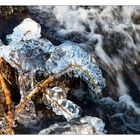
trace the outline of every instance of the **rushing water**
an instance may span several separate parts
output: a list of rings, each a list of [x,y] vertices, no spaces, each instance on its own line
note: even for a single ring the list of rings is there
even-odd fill
[[[100,69],[106,82],[106,86],[103,90],[101,96],[91,96],[91,91],[88,86],[83,80],[76,78],[70,80],[71,87],[68,93],[68,99],[78,105],[82,110],[81,117],[90,116],[95,116],[103,120],[105,124],[105,128],[108,134],[139,134],[140,132],[140,40],[140,6],[29,6],[28,8],[30,17],[40,24],[42,29],[42,37],[48,39],[53,45],[57,46],[61,46],[58,50],[62,47],[63,50],[63,42],[70,41],[76,43],[78,46],[74,47],[74,51],[78,50],[79,45],[84,51],[84,53],[89,55],[89,57],[92,57]],[[55,116],[50,110],[52,116],[52,120],[48,117],[49,122],[46,122],[46,126],[42,123],[46,121],[43,119],[47,116],[43,117],[42,122],[38,119],[37,124],[32,123],[32,127],[26,126],[28,127],[20,130],[16,129],[17,133],[21,133],[24,129],[26,134],[29,130],[33,133],[38,133],[42,129],[59,122],[63,122],[64,118]],[[85,57],[87,62],[88,57]],[[37,109],[40,110],[40,105]],[[40,116],[43,116],[41,112]],[[65,44],[64,49],[65,51]]]

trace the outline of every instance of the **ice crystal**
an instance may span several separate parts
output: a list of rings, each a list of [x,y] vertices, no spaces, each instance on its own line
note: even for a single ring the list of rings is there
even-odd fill
[[[63,115],[67,120],[68,121],[69,121],[76,118],[80,117],[81,109],[80,107],[73,103],[73,102],[66,99],[66,93],[63,91],[64,90],[58,87],[55,87],[51,89],[46,89],[47,95],[46,93],[46,98],[49,100],[52,107],[52,110],[58,115]]]

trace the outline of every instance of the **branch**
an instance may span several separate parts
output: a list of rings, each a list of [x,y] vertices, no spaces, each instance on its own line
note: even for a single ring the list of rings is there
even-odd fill
[[[95,87],[97,86],[94,80],[89,73],[85,70],[79,65],[75,64],[71,64],[69,65],[65,68],[63,69],[59,72],[51,76],[44,81],[38,85],[37,86],[35,89],[31,91],[28,95],[24,97],[20,103],[16,108],[16,113],[18,113],[25,105],[27,100],[28,100],[36,93],[40,90],[51,81],[55,78],[59,76],[60,75],[62,75],[62,73],[67,71],[68,69],[72,67],[77,67],[81,72],[82,70],[83,74],[85,74],[88,78],[92,80]]]

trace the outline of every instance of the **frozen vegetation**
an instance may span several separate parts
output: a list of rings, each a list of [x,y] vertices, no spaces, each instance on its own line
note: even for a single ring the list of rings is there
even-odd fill
[[[9,34],[5,30],[0,35],[3,35],[0,41],[0,56],[4,59],[0,59],[1,64],[0,81],[2,84],[5,78],[10,89],[11,80],[10,75],[16,83],[13,87],[16,85],[17,92],[10,92],[14,93],[11,100],[11,111],[13,111],[13,129],[15,133],[48,134],[135,134],[140,134],[140,56],[140,6],[27,6],[28,13],[21,23],[17,23]],[[4,117],[0,118],[0,127],[5,129]],[[7,74],[7,70],[8,65],[8,61],[11,72]],[[0,99],[0,110],[3,104]],[[13,99],[19,99],[15,102]],[[5,24],[4,28],[8,28]]]
[[[42,71],[46,74],[50,75],[55,74],[59,72],[70,65],[73,65],[69,69],[64,72],[60,74],[60,76],[66,73],[73,72],[73,75],[68,76],[78,77],[82,78],[89,86],[93,92],[97,94],[100,93],[105,86],[105,81],[102,76],[102,73],[97,64],[95,60],[84,51],[78,44],[70,42],[66,42],[58,46],[51,45],[52,43],[45,39],[41,39],[41,26],[37,23],[31,19],[27,18],[19,25],[13,29],[13,33],[7,36],[7,40],[9,41],[9,45],[0,45],[0,56],[4,58],[9,64],[17,70],[19,75],[18,80],[20,90],[21,98],[21,103],[26,94],[27,96],[29,91],[34,89],[36,85],[34,83],[34,76],[37,71]],[[46,88],[46,100],[48,100],[51,105],[53,111],[58,115],[62,115],[69,121],[76,118],[80,118],[81,108],[71,101],[66,98],[66,96],[62,97],[60,93],[65,91],[58,87],[51,89]],[[22,109],[15,118],[17,120],[21,123],[25,124],[32,120],[32,116],[36,117],[34,103],[29,99],[26,103],[26,107]],[[98,131],[98,122],[96,125],[92,124],[92,127],[97,127],[97,134],[100,134],[100,131]],[[32,112],[28,111],[32,107]],[[95,121],[93,117],[91,121]],[[78,134],[80,130],[79,131],[74,132]],[[28,90],[27,87],[31,87]],[[47,54],[49,56],[46,58]],[[61,92],[58,91],[63,90]],[[80,125],[77,127],[81,127]],[[87,133],[89,132],[84,132]]]

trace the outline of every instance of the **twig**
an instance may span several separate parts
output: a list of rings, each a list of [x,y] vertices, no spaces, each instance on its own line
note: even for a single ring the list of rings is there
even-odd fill
[[[70,64],[69,66],[65,68],[59,72],[51,76],[45,80],[45,81],[41,83],[32,91],[26,96],[22,99],[21,103],[16,107],[16,112],[20,111],[22,107],[23,108],[24,107],[27,100],[28,100],[36,93],[43,87],[56,77],[62,73],[64,72],[72,66]]]
[[[88,78],[93,80],[93,83],[95,87],[96,85],[96,84],[94,80],[86,70],[83,70],[81,66],[76,64],[71,64],[67,66],[67,67],[63,69],[59,72],[51,76],[41,83],[33,90],[26,96],[24,97],[20,103],[16,108],[16,113],[18,113],[25,105],[27,100],[28,100],[36,93],[40,90],[42,89],[40,88],[42,88],[55,78],[60,75],[64,72],[68,70],[68,69],[72,67],[76,67],[84,73]]]

